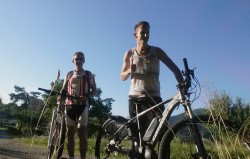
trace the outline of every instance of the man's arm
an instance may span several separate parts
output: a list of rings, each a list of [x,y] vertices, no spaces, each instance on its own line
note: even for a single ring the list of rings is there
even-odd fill
[[[88,97],[93,97],[96,93],[97,89],[94,76],[91,72],[90,77],[91,90],[92,91],[88,93]]]
[[[126,80],[128,79],[132,71],[131,70],[131,64],[132,64],[130,60],[131,60],[132,51],[130,50],[126,52],[123,59],[123,62],[121,74],[121,80],[125,81]]]
[[[158,48],[156,48],[157,50],[155,51],[159,59],[174,73],[175,77],[179,84],[183,84],[184,80],[182,74],[180,70],[177,66],[168,56],[162,49]]]

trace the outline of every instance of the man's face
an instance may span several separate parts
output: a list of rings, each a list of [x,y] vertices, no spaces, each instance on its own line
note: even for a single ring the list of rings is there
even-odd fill
[[[77,53],[74,57],[74,61],[73,61],[76,66],[82,66],[85,61],[84,62],[84,57],[82,55],[78,54]]]
[[[134,35],[137,40],[137,41],[141,41],[142,42],[147,43],[149,39],[149,28],[146,26],[140,26],[136,29],[136,33],[135,31]]]

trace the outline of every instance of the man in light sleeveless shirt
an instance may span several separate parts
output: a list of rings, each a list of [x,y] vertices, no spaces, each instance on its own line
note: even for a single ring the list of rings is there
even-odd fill
[[[68,144],[67,146],[70,159],[74,159],[74,151],[75,143],[74,139],[75,131],[75,123],[77,123],[77,129],[79,140],[79,148],[81,159],[86,159],[87,145],[87,134],[88,112],[88,107],[89,103],[88,99],[94,96],[96,92],[96,86],[94,77],[92,73],[88,71],[83,69],[83,65],[85,62],[85,55],[81,52],[76,52],[73,57],[73,62],[75,67],[73,71],[68,72],[65,78],[63,86],[61,91],[62,95],[59,99],[59,108],[60,110],[61,102],[62,98],[66,96],[66,94],[78,97],[78,99],[70,97],[67,97],[65,102],[66,106],[66,120],[67,130]]]
[[[138,106],[138,113],[148,108],[148,102],[151,106],[162,101],[160,91],[160,83],[159,78],[160,66],[160,61],[168,67],[173,73],[178,83],[181,84],[183,83],[183,78],[182,74],[180,70],[176,65],[161,48],[154,46],[148,44],[150,29],[149,23],[145,21],[142,21],[135,25],[134,32],[134,36],[137,43],[136,47],[129,50],[125,53],[121,73],[121,80],[125,81],[131,76],[131,84],[129,94],[129,112],[130,118],[135,117],[136,113],[135,105],[133,101],[139,98],[146,98],[146,104],[142,102]],[[152,113],[147,113],[146,116],[142,116],[140,119],[141,121],[141,132],[143,137],[146,130],[152,119],[155,115]],[[164,105],[154,111],[160,112],[164,110]]]

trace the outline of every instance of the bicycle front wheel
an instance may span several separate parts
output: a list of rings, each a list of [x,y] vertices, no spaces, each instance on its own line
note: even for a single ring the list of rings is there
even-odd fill
[[[159,158],[161,159],[180,158],[178,159],[195,158],[202,158],[202,152],[199,152],[199,149],[196,143],[198,137],[200,136],[206,152],[206,158],[231,158],[228,150],[233,148],[229,146],[232,145],[234,139],[236,134],[236,132],[231,122],[227,120],[223,120],[219,118],[215,118],[208,116],[198,116],[194,118],[194,123],[198,128],[199,134],[194,134],[192,130],[192,125],[189,119],[183,119],[178,122],[172,126],[170,128],[164,135],[161,141],[159,149]],[[224,155],[222,156],[219,155]]]
[[[127,122],[127,119],[124,118],[120,116],[112,116],[112,117],[108,119],[104,122],[98,135],[96,141],[95,151],[95,155],[96,159],[100,159],[103,158],[105,159],[110,157],[111,158],[119,158],[122,157],[117,154],[121,153],[127,155],[128,150],[130,146],[129,141],[124,139],[126,137],[128,132],[126,127],[124,127],[118,131],[117,130],[123,126],[123,124]]]
[[[66,133],[66,129],[65,118],[62,116],[57,116],[54,121],[51,122],[51,127],[49,139],[48,148],[48,159],[54,159],[52,158],[60,159],[62,155],[64,147],[65,137]]]

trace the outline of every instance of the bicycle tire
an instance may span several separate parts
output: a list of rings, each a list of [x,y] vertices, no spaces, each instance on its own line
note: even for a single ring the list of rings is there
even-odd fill
[[[200,158],[200,152],[197,152],[197,149],[191,147],[195,147],[194,134],[191,134],[189,130],[190,128],[190,120],[185,118],[170,127],[165,133],[160,143],[158,158],[161,159],[180,158],[178,159],[187,158]],[[217,146],[214,146],[215,143],[227,142],[221,135],[224,133],[229,136],[236,133],[236,129],[233,124],[233,123],[227,120],[223,120],[220,118],[213,118],[210,116],[204,115],[194,117],[194,123],[198,125],[200,133],[202,132],[202,136],[203,136],[202,140],[206,150],[207,158],[219,158],[216,153],[217,152],[212,150]],[[179,150],[171,153],[171,149]],[[207,139],[211,137],[213,141]],[[215,135],[220,135],[220,137]]]
[[[125,126],[120,132],[115,134],[115,133],[123,124],[127,122],[127,121],[128,120],[121,116],[112,116],[103,123],[101,129],[100,129],[96,140],[95,151],[95,155],[96,159],[100,159],[103,158],[105,159],[112,156],[113,157],[117,158],[115,148],[115,146],[113,147],[114,149],[112,150],[110,150],[110,142],[114,141],[120,144],[127,135],[127,130]],[[123,151],[122,149],[119,150]]]
[[[57,158],[55,159],[60,159],[62,155],[64,147],[65,138],[66,134],[66,127],[65,118],[62,116],[57,116],[55,121],[52,124],[54,125],[51,128],[52,130],[50,135],[52,136],[49,144],[48,143],[49,147],[48,154],[48,159]]]

